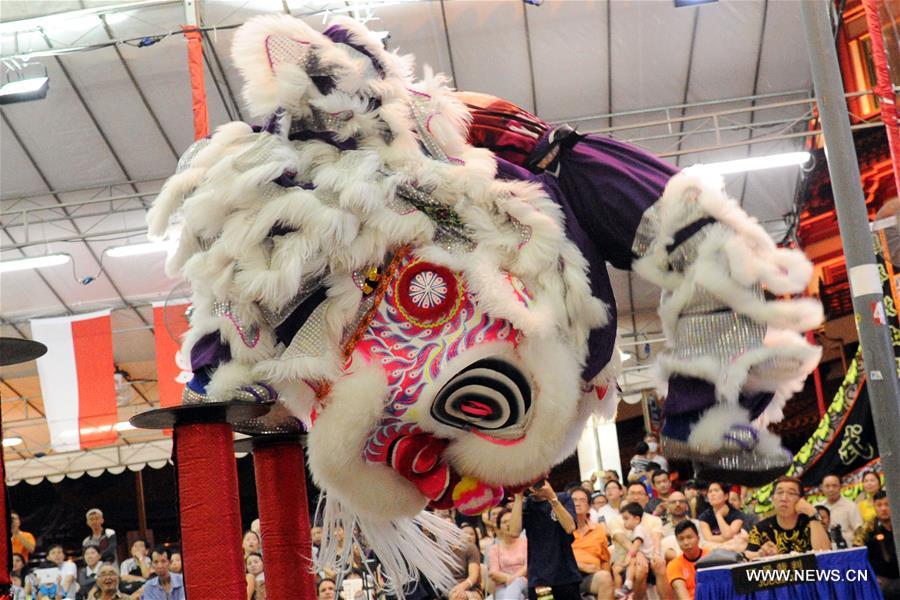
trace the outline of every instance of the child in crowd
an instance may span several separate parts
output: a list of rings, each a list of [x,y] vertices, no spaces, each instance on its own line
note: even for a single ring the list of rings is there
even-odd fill
[[[632,502],[622,507],[621,512],[622,521],[631,544],[625,557],[620,561],[613,565],[613,573],[617,589],[616,598],[628,598],[634,589],[637,558],[640,553],[649,565],[653,555],[659,553],[660,542],[658,534],[652,534],[643,523],[643,510],[639,503]]]

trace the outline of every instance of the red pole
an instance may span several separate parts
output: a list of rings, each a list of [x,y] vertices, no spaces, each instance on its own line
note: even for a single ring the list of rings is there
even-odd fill
[[[246,600],[246,584],[241,543],[241,520],[232,428],[228,423],[199,423],[175,426],[175,438],[186,595],[192,599]]]
[[[267,598],[271,600],[314,600],[316,594],[312,570],[312,555],[304,453],[299,442],[280,442],[267,444],[263,442],[255,446],[253,452],[263,550],[264,554]]]
[[[868,28],[871,40],[871,46],[876,76],[875,92],[879,100],[882,119],[886,128],[894,175],[896,189],[900,194],[900,131],[898,125],[896,98],[893,90],[885,52],[879,11],[884,0],[863,0]]]
[[[7,490],[5,483],[5,463],[2,451],[0,448],[0,592],[11,584],[10,574],[9,570],[11,566],[11,554],[9,524],[10,517],[6,500]],[[0,419],[0,431],[2,431],[2,419]]]
[[[192,96],[193,121],[195,141],[205,137],[209,134],[208,114],[206,100],[204,69],[203,65],[202,42],[201,32],[194,26],[184,25],[183,31],[188,43],[188,64]]]

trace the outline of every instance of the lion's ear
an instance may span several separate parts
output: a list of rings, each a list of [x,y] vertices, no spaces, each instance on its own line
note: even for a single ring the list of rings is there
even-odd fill
[[[253,114],[259,116],[268,114],[280,107],[302,114],[306,109],[310,94],[319,95],[312,83],[315,76],[324,74],[318,59],[317,48],[331,44],[329,40],[300,20],[286,15],[267,15],[252,19],[236,31],[232,46],[232,57],[244,80],[243,93],[244,99]]]

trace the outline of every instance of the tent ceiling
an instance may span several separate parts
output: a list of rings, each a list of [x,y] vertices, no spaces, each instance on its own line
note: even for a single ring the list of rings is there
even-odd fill
[[[230,58],[231,27],[259,14],[289,11],[321,29],[321,9],[373,8],[373,28],[390,31],[389,47],[416,55],[419,73],[425,64],[452,76],[458,88],[498,94],[552,121],[577,120],[582,130],[641,125],[612,135],[637,143],[672,160],[683,166],[699,161],[716,161],[800,148],[802,139],[747,145],[747,139],[793,129],[811,106],[799,104],[750,113],[752,105],[808,97],[811,84],[797,1],[730,0],[689,8],[675,8],[670,0],[581,2],[546,0],[538,7],[518,1],[302,2],[297,0],[201,1],[207,48],[206,85],[211,126],[251,117],[240,100],[240,80]],[[170,34],[151,46],[137,48],[137,41],[94,50],[30,58],[46,68],[51,82],[47,99],[0,107],[0,174],[2,201],[0,247],[2,260],[55,252],[71,253],[73,265],[4,274],[0,286],[0,334],[8,336],[29,336],[27,319],[114,305],[115,357],[137,379],[155,379],[149,301],[186,295],[184,286],[164,274],[160,255],[124,259],[102,258],[103,275],[85,286],[78,279],[98,273],[104,248],[142,239],[143,213],[165,177],[172,173],[178,156],[192,141],[192,118],[184,39],[178,32],[184,17],[182,2],[134,2],[130,10],[95,11],[111,2],[35,2],[4,1],[0,38],[1,56]],[[799,175],[795,168],[727,177],[728,190],[754,215],[778,229],[782,217],[791,211]],[[33,364],[3,370],[3,419],[11,428],[27,430],[25,448],[5,450],[9,460],[48,449],[46,426],[15,425],[15,421],[35,416],[42,405]],[[653,287],[624,273],[614,273],[622,335],[645,334],[658,339],[659,324],[653,315],[658,296]],[[713,133],[713,119],[679,122],[674,118],[742,108],[722,117]],[[153,382],[135,385],[147,397],[122,410],[132,412],[156,400]],[[124,195],[121,200],[36,212],[37,208]],[[95,236],[86,241],[46,242],[85,234]],[[694,149],[728,145],[733,147],[698,152]],[[47,19],[49,13],[79,11]],[[755,102],[745,97],[772,94]]]

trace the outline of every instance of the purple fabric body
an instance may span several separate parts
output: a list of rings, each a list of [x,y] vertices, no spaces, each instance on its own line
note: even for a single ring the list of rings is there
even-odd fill
[[[588,342],[589,346],[589,355],[582,373],[583,380],[589,381],[609,362],[615,342],[616,326],[616,307],[612,287],[603,257],[579,222],[567,197],[563,194],[558,182],[554,177],[544,174],[534,174],[527,170],[497,157],[498,177],[505,179],[514,179],[534,182],[540,184],[549,197],[559,204],[564,213],[566,234],[569,239],[574,242],[589,263],[588,277],[593,295],[608,304],[610,320],[605,327],[591,331]]]
[[[607,261],[619,268],[629,269],[634,258],[631,248],[637,228],[645,211],[659,199],[667,183],[678,169],[633,146],[597,136],[587,136],[572,148],[561,150],[562,164],[558,178],[548,173],[534,174],[498,157],[498,175],[503,178],[528,180],[540,183],[548,194],[564,211],[567,237],[578,247],[590,265],[588,274],[593,295],[606,303],[610,312],[610,321],[605,327],[591,331],[589,339],[589,354],[582,376],[589,381],[609,362],[614,345],[617,324],[615,299],[606,266]],[[540,154],[546,148],[549,131],[537,145],[535,152]]]
[[[204,336],[195,343],[191,349],[191,364],[192,370],[197,371],[206,368],[213,368],[224,362],[229,362],[231,359],[231,354],[228,345],[223,343],[218,332],[213,332]]]
[[[593,295],[606,303],[610,310],[610,321],[605,327],[593,330],[589,338],[589,354],[582,375],[585,380],[590,380],[608,363],[614,347],[616,328],[616,304],[606,265],[607,261],[618,268],[629,269],[635,257],[632,247],[636,231],[644,214],[661,196],[668,182],[678,169],[633,146],[603,137],[588,135],[569,149],[561,149],[561,168],[557,177],[547,173],[535,174],[498,158],[498,175],[503,178],[528,180],[540,183],[546,192],[564,210],[567,237],[576,244],[590,265],[588,275]],[[682,415],[695,419],[702,411],[716,403],[714,384],[701,379],[676,376],[671,378],[664,411],[667,416]],[[760,414],[772,399],[772,393],[741,395],[740,404],[749,410],[753,419]],[[549,131],[534,150],[536,154],[545,153]],[[685,229],[685,239],[708,222],[703,222]]]
[[[333,25],[322,33],[334,42],[344,44],[363,54],[369,58],[377,72],[383,78],[385,74],[384,67],[378,59],[370,53],[368,49],[363,46],[352,41],[351,35],[349,31],[338,25]]]

